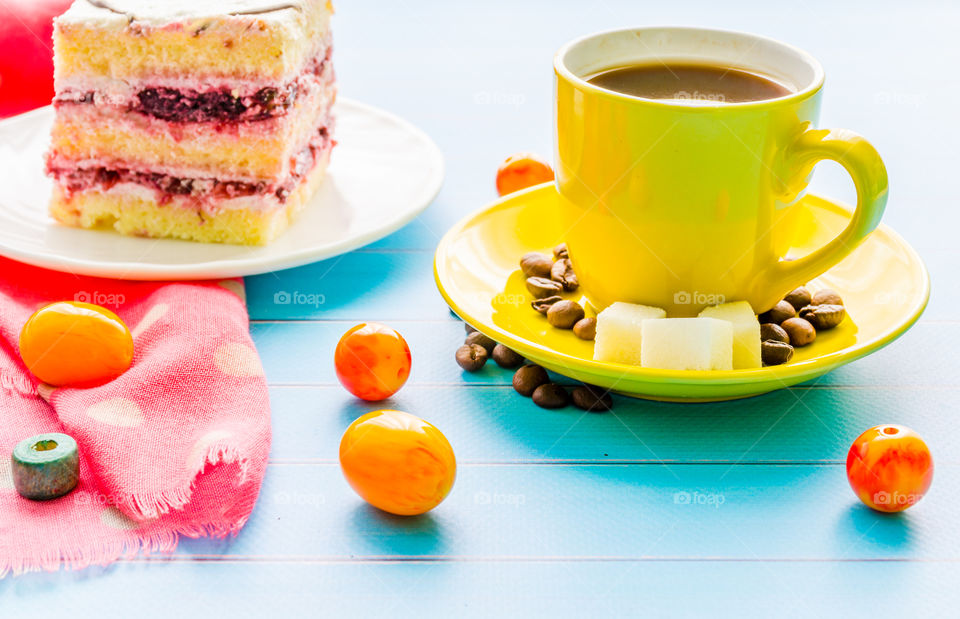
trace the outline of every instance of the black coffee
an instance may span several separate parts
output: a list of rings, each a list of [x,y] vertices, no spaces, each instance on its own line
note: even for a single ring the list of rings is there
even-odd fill
[[[710,102],[743,102],[767,100],[790,94],[793,90],[769,77],[742,69],[705,64],[689,64],[669,62],[631,65],[604,70],[590,77],[586,80],[597,86],[628,95],[652,99],[691,100]]]

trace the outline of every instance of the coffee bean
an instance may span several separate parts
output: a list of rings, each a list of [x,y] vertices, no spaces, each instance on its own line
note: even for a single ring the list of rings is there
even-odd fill
[[[572,400],[574,405],[580,409],[592,412],[602,412],[611,410],[613,406],[613,400],[609,392],[602,388],[590,385],[583,385],[575,388],[572,392]]]
[[[761,343],[762,361],[764,366],[779,365],[788,362],[794,354],[794,348],[788,343],[775,340],[767,340]]]
[[[773,340],[785,343],[789,343],[789,337],[786,331],[779,325],[771,323],[765,323],[760,325],[760,337],[761,341]]]
[[[501,344],[496,344],[493,350],[492,355],[493,360],[502,368],[511,369],[519,367],[523,363],[524,359],[521,355]]]
[[[514,389],[523,396],[530,397],[538,387],[549,382],[549,377],[545,369],[540,366],[531,364],[520,367],[514,374],[512,382]]]
[[[831,289],[823,289],[814,293],[810,305],[843,305],[842,299],[836,291]]]
[[[574,334],[581,339],[588,340],[594,340],[596,335],[596,317],[586,317],[588,318],[583,318],[574,324],[573,329]]]
[[[843,320],[846,315],[846,311],[843,305],[826,304],[821,305],[814,305],[808,306],[800,310],[800,317],[811,323],[818,331],[831,329],[839,325]]]
[[[531,302],[531,306],[539,313],[546,315],[551,306],[556,303],[563,300],[562,296],[556,295],[540,299],[536,299]]]
[[[796,316],[796,311],[790,303],[784,300],[780,300],[774,307],[763,313],[758,317],[761,323],[768,323],[779,324],[788,319]]]
[[[573,291],[577,289],[579,284],[576,274],[574,273],[572,265],[569,259],[565,258],[556,261],[553,265],[550,275],[551,279],[560,283],[566,291]]]
[[[464,371],[471,372],[475,372],[480,370],[486,363],[488,356],[486,349],[480,345],[474,344],[465,344],[457,349],[455,357],[457,362]]]
[[[787,294],[784,298],[784,300],[791,304],[797,312],[798,311],[811,303],[812,296],[809,290],[805,287],[799,287]]]
[[[803,318],[795,317],[784,321],[781,326],[787,333],[789,337],[791,345],[795,347],[801,347],[811,344],[816,338],[816,331],[812,324]]]
[[[571,329],[577,322],[583,318],[585,314],[584,310],[578,303],[568,300],[563,300],[555,303],[550,307],[547,313],[547,320],[552,326],[563,329]]]
[[[534,391],[531,397],[536,405],[542,408],[553,409],[566,407],[570,401],[570,397],[565,388],[560,385],[553,383],[549,383],[538,386]]]
[[[555,259],[557,260],[569,258],[569,252],[566,243],[561,243],[553,248],[553,254]]]
[[[520,264],[521,270],[526,277],[539,277],[550,278],[551,270],[554,262],[547,256],[538,252],[530,252],[521,257]]]
[[[562,284],[543,277],[529,277],[526,281],[526,287],[535,298],[543,298],[555,295],[560,294],[562,290]]]
[[[482,346],[486,351],[488,355],[491,355],[497,343],[491,338],[478,331],[475,331],[467,336],[464,343],[468,345],[475,344]]]

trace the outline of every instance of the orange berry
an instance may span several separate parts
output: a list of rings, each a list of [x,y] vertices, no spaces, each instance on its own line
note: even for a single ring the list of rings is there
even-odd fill
[[[452,488],[456,473],[456,462],[452,447],[440,430],[426,421],[408,413],[394,410],[380,410],[363,415],[351,424],[342,437],[339,454],[342,471],[349,484],[365,501],[382,510],[398,515],[415,515],[427,512],[443,501]]]
[[[531,153],[520,153],[509,156],[497,170],[496,183],[498,194],[502,196],[529,187],[554,180],[554,173],[550,165],[539,156]]]
[[[928,447],[916,432],[906,427],[892,424],[887,424],[869,428],[854,441],[848,452],[846,467],[849,484],[863,503],[876,510],[886,512],[897,512],[906,509],[921,499],[931,485],[933,474],[933,461]]]
[[[402,336],[396,330],[378,323],[363,323],[353,327],[342,336],[336,347],[334,357],[336,374],[342,385],[355,396],[368,401],[379,401],[390,397],[404,385],[410,374],[412,361],[409,346]]]
[[[133,338],[128,328],[116,314],[100,306],[79,302],[57,302],[39,309],[24,323],[19,340],[20,354],[27,368],[41,381],[53,386],[89,387],[109,382],[127,370],[132,362],[134,350]]]

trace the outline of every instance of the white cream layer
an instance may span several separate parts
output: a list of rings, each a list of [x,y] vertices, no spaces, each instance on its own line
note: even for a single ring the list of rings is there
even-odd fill
[[[237,18],[251,20],[260,20],[271,25],[297,27],[298,14],[315,11],[321,6],[328,19],[333,10],[328,0],[84,0],[77,0],[59,19],[64,23],[84,23],[105,28],[116,27],[126,27],[132,17],[137,22],[156,27],[199,20]]]

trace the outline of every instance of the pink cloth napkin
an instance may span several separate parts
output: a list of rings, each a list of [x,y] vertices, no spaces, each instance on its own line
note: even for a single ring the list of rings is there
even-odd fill
[[[0,258],[0,574],[107,563],[139,552],[173,551],[180,536],[225,536],[239,532],[254,507],[266,467],[271,437],[269,403],[265,376],[249,334],[243,284],[238,280],[183,283],[128,282],[75,276],[36,268]],[[25,368],[18,353],[19,331],[30,315],[42,305],[59,300],[79,300],[100,304],[119,314],[134,334],[135,354],[131,369],[113,382],[91,389],[51,388],[38,382]],[[35,502],[20,497],[12,483],[9,457],[17,441],[51,430],[74,436],[80,451],[80,482],[73,493],[50,502]]]

